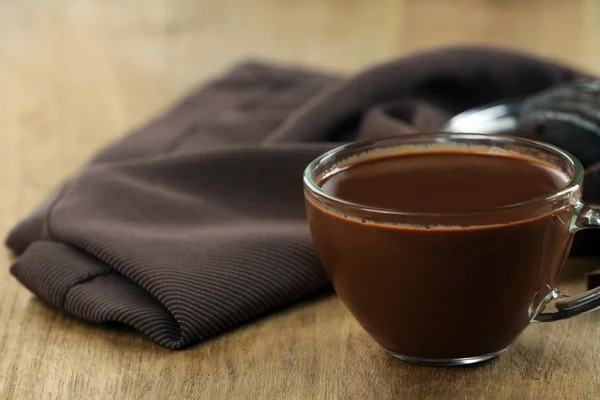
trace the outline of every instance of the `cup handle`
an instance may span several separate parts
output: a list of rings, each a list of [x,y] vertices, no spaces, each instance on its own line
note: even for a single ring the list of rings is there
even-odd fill
[[[548,322],[560,320],[572,317],[576,315],[594,310],[600,306],[600,287],[572,296],[568,296],[555,289],[546,296],[538,308],[532,322]],[[573,233],[584,229],[595,228],[600,228],[600,205],[589,205],[579,202],[576,206],[570,225],[570,229]]]

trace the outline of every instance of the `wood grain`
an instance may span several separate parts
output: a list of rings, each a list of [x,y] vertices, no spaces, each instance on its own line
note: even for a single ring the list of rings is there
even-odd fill
[[[0,2],[0,86],[3,101],[0,110],[0,230],[4,233],[48,194],[49,190],[97,149],[171,104],[176,98],[232,63],[250,57],[350,72],[379,61],[411,51],[451,43],[490,43],[550,56],[600,74],[600,2],[593,0],[384,0],[369,2],[357,0],[302,1],[252,0],[128,0],[6,0]],[[36,399],[297,398],[600,398],[600,313],[591,313],[565,322],[532,325],[504,355],[489,363],[468,368],[435,369],[401,363],[385,355],[361,329],[336,297],[326,296],[275,314],[183,352],[168,352],[131,332],[86,324],[57,312],[35,298],[7,273],[12,259],[4,248],[0,260],[0,399]],[[569,262],[571,270],[581,272],[595,262]],[[578,280],[565,283],[567,291],[581,290],[582,282]]]

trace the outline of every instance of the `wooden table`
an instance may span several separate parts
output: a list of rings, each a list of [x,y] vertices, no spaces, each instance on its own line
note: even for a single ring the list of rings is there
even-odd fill
[[[405,0],[312,0],[296,1],[258,0],[76,0],[4,0],[0,2],[0,159],[0,228],[3,233],[45,197],[54,184],[86,160],[97,149],[169,105],[187,90],[246,56],[251,56],[348,72],[409,51],[446,43],[484,42],[509,46],[553,57],[600,74],[600,0],[489,0],[485,1]],[[9,273],[10,255],[2,248],[0,275],[0,398],[46,399],[289,398],[569,398],[600,398],[600,312],[557,323],[531,326],[504,356],[476,367],[445,369],[429,368],[401,363],[384,354],[359,327],[335,296],[323,297],[272,315],[188,350],[172,353],[132,333],[94,326],[66,317],[33,297]],[[590,263],[571,261],[569,266],[576,278]],[[566,282],[566,290],[581,290],[581,281]]]

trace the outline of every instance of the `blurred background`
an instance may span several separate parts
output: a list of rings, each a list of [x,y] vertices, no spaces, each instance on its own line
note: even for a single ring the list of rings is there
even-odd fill
[[[350,73],[374,63],[416,50],[455,43],[485,43],[520,49],[539,55],[552,57],[600,74],[600,0],[226,0],[41,0],[35,1],[1,0],[0,5],[0,85],[4,100],[0,112],[0,147],[5,164],[40,186],[57,179],[86,159],[97,147],[142,122],[206,79],[245,57],[258,58]],[[37,176],[44,176],[43,181],[35,182]]]

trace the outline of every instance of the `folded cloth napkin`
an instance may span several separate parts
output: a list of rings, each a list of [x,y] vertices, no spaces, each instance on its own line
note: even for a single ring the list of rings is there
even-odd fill
[[[579,76],[577,71],[543,59],[496,49],[464,47],[442,49],[411,55],[367,70],[351,78],[255,62],[243,63],[189,96],[166,113],[100,152],[90,163],[67,180],[42,205],[12,230],[6,244],[20,256],[11,270],[21,283],[47,302],[83,320],[96,323],[113,322],[127,324],[166,348],[177,349],[194,344],[249,320],[292,303],[328,286],[328,280],[315,254],[305,220],[301,177],[304,168],[313,158],[340,142],[438,128],[447,118],[466,109],[501,100],[520,98]]]

